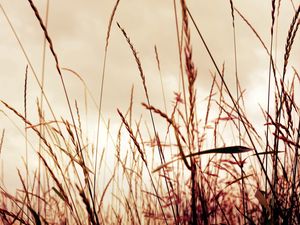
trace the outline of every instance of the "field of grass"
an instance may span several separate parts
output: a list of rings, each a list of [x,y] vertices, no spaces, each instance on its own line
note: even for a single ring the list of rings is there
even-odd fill
[[[94,97],[83,76],[71,68],[62,67],[47,25],[47,16],[41,15],[33,0],[27,0],[44,38],[43,69],[47,61],[44,53],[49,50],[56,74],[65,100],[64,113],[58,114],[53,108],[56,102],[48,98],[42,74],[36,72],[8,14],[0,3],[2,14],[27,60],[27,65],[23,81],[23,110],[19,110],[10,102],[0,96],[0,115],[17,127],[24,142],[20,144],[25,151],[22,167],[18,169],[20,185],[14,192],[5,183],[3,177],[9,175],[0,173],[0,224],[76,224],[80,225],[119,224],[278,224],[300,224],[300,169],[299,165],[300,129],[300,75],[300,54],[293,49],[299,49],[300,4],[291,0],[288,4],[293,8],[288,27],[280,28],[281,12],[282,1],[270,0],[269,24],[263,37],[242,12],[235,5],[235,1],[230,0],[226,10],[231,17],[232,46],[233,74],[228,75],[226,62],[220,65],[217,51],[213,51],[196,18],[197,11],[185,0],[173,1],[174,23],[176,30],[179,75],[172,99],[167,98],[166,88],[168,84],[164,80],[163,65],[158,46],[153,46],[153,54],[160,86],[151,85],[143,67],[143,61],[134,42],[134,34],[126,30],[126,26],[115,18],[122,0],[115,0],[106,29],[98,96]],[[127,57],[134,60],[136,76],[139,80],[143,102],[135,102],[135,87],[128,91],[130,97],[127,108],[115,108],[115,114],[118,118],[118,125],[111,127],[110,119],[105,117],[103,112],[104,90],[109,88],[106,83],[109,72],[106,67],[109,58],[111,31],[118,32],[122,37],[121,47],[129,49]],[[266,98],[266,105],[255,106],[264,119],[262,124],[248,117],[247,87],[240,72],[240,53],[237,42],[241,42],[236,23],[245,25],[259,45],[268,62],[265,89],[253,98]],[[78,102],[68,90],[65,74],[72,74],[80,83],[85,97]],[[195,57],[198,50],[194,46],[201,46],[203,56],[212,64],[206,75],[199,73]],[[95,122],[95,138],[91,138],[87,118],[88,110],[92,107],[97,107],[97,118]],[[37,99],[29,99],[32,90],[28,87],[29,75],[33,75],[39,89]],[[0,126],[0,160],[6,140],[6,128]],[[199,98],[198,79],[208,85],[204,100]],[[150,89],[161,92],[161,99],[151,99]],[[139,118],[134,111],[133,104],[138,104],[144,112]],[[35,115],[29,115],[32,111],[28,106],[28,101],[36,101]],[[277,37],[284,35],[284,45],[278,45]],[[36,163],[30,164],[29,157],[36,157]],[[234,76],[233,83],[227,80],[230,75]],[[290,58],[297,56],[295,63],[291,63]],[[4,160],[2,164],[12,164]],[[227,141],[233,136],[234,141]]]

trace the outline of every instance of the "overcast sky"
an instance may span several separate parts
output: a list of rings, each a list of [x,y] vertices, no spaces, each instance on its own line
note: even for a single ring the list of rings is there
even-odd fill
[[[154,44],[158,49],[168,106],[172,106],[173,92],[178,90],[179,64],[173,3],[171,0],[121,0],[112,27],[106,70],[103,107],[103,114],[106,119],[112,118],[112,123],[119,124],[120,120],[116,115],[116,109],[126,110],[129,103],[131,86],[135,85],[134,98],[134,110],[137,121],[142,110],[140,103],[145,101],[142,85],[137,67],[129,47],[117,26],[116,21],[124,28],[138,52],[143,66],[152,104],[162,109],[163,105],[159,76],[155,59]],[[99,97],[100,82],[107,26],[115,1],[109,0],[92,0],[88,1],[76,0],[52,0],[49,7],[48,30],[61,66],[69,68],[79,73],[85,81],[97,101]],[[238,66],[238,72],[242,88],[246,90],[246,100],[249,116],[255,119],[262,115],[258,104],[266,105],[268,68],[269,63],[267,54],[253,33],[236,13],[236,23]],[[233,88],[234,78],[233,32],[229,0],[191,0],[188,5],[219,66],[224,62],[226,80]],[[0,99],[9,103],[23,113],[23,96],[25,69],[28,63],[1,10],[0,21]],[[1,0],[0,2],[12,23],[39,79],[41,79],[43,43],[43,33],[27,0]],[[268,47],[270,47],[271,1],[251,0],[234,1],[235,6],[251,23]],[[0,113],[0,129],[6,129],[4,144],[0,158],[7,174],[9,170],[16,175],[15,166],[21,167],[21,158],[24,153],[24,141],[20,133],[4,115]],[[194,58],[198,71],[197,90],[200,102],[207,96],[211,82],[210,71],[216,72],[194,28],[190,23],[191,28]],[[68,117],[68,112],[59,77],[55,69],[54,61],[47,47],[45,75],[45,92],[55,112],[60,116]],[[291,0],[281,1],[280,15],[278,25],[277,62],[281,72],[285,41],[294,12]],[[62,71],[73,105],[76,98],[83,111],[83,84],[70,72]],[[32,72],[29,68],[28,75],[28,98],[29,118],[37,124],[36,109],[36,101],[40,96],[40,92]],[[300,46],[298,34],[292,51],[289,68],[293,65],[299,72]],[[87,120],[90,127],[96,127],[97,111],[89,99],[89,116]],[[45,18],[46,0],[42,0],[35,3],[41,15]],[[22,123],[10,112],[1,105],[0,109],[5,111],[22,129]],[[18,176],[9,177],[5,175],[8,186],[14,183]],[[300,0],[293,0],[295,6],[299,6]],[[263,123],[261,120],[257,119],[258,123]]]

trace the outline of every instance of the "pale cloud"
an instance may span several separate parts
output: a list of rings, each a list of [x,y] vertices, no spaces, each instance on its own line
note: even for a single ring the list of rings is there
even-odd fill
[[[162,96],[159,77],[154,52],[154,45],[157,45],[160,57],[163,78],[169,107],[173,97],[173,91],[177,91],[179,70],[179,64],[175,23],[172,1],[144,0],[121,0],[112,26],[106,70],[103,110],[106,118],[114,118],[116,124],[120,121],[116,114],[116,108],[126,110],[129,104],[131,86],[135,85],[134,107],[137,117],[142,111],[141,102],[145,101],[143,88],[135,60],[125,39],[116,25],[116,20],[124,28],[138,52],[143,66],[152,103],[162,108]],[[59,58],[61,66],[70,68],[78,72],[86,82],[96,99],[98,99],[106,33],[109,18],[115,1],[95,1],[65,0],[63,1],[50,1],[49,22],[48,30]],[[229,1],[190,1],[189,6],[220,68],[225,61],[225,76],[229,86],[234,87],[234,64],[232,22]],[[1,28],[0,55],[0,81],[3,86],[0,91],[0,98],[14,105],[18,110],[22,111],[23,105],[23,91],[25,67],[27,63],[4,17],[1,12],[0,23]],[[265,90],[267,86],[266,80],[268,68],[268,56],[253,33],[236,14],[238,62],[239,76],[242,86],[250,95],[257,90]],[[41,77],[41,71],[43,40],[43,33],[27,1],[14,0],[6,1],[1,0],[30,58],[39,78]],[[269,1],[254,1],[234,1],[237,7],[251,23],[269,48],[270,35],[271,7]],[[211,78],[208,71],[216,72],[194,28],[190,22],[193,45],[194,60],[198,70],[198,79],[197,83],[201,100],[207,95],[211,84]],[[53,58],[47,48],[45,88],[48,97],[56,112],[60,115],[67,116],[66,103]],[[282,64],[285,40],[293,14],[293,9],[288,0],[282,4],[278,36],[278,57],[279,67]],[[64,77],[73,104],[76,98],[83,108],[83,88],[79,80],[68,72],[64,72]],[[29,72],[29,82],[31,87],[28,91],[29,103],[32,114],[36,109],[36,98],[40,96],[39,91],[31,72]],[[295,42],[290,62],[299,69],[300,47],[298,38]],[[45,13],[46,0],[35,1],[43,17]],[[255,106],[250,114],[255,116],[261,113],[257,103],[252,101]],[[96,121],[96,109],[91,107],[89,121]],[[7,126],[8,122],[1,117],[1,129]],[[18,147],[7,142],[6,148],[14,148]],[[256,99],[264,103],[264,99]],[[299,5],[299,0],[294,2]],[[33,120],[37,119],[32,115]],[[266,92],[261,95],[266,96]]]

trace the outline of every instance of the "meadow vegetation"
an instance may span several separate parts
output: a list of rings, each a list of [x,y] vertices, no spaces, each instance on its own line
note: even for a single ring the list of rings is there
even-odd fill
[[[99,89],[99,101],[93,101],[98,108],[98,135],[95,144],[87,137],[81,113],[84,109],[79,108],[78,104],[71,102],[66,86],[63,73],[68,72],[79,78],[84,85],[84,79],[72,69],[62,68],[45,23],[32,0],[27,0],[45,36],[45,47],[49,47],[56,64],[56,68],[67,103],[66,107],[71,119],[64,118],[54,113],[43,87],[43,82],[39,80],[34,72],[42,94],[37,103],[38,124],[31,122],[27,114],[27,94],[31,90],[27,88],[28,70],[32,70],[29,57],[24,82],[24,111],[18,111],[8,102],[1,98],[1,109],[3,113],[24,122],[26,128],[22,131],[26,140],[27,132],[34,132],[39,143],[36,153],[40,160],[33,176],[29,176],[27,161],[24,161],[25,169],[18,172],[22,187],[16,194],[11,193],[2,183],[0,187],[0,223],[5,225],[12,224],[93,224],[226,224],[300,224],[300,178],[299,155],[300,139],[299,86],[300,81],[299,65],[290,65],[289,59],[296,41],[300,20],[300,5],[294,7],[294,13],[286,38],[286,44],[282,50],[283,66],[279,66],[274,59],[276,45],[275,41],[281,1],[272,1],[270,16],[270,46],[267,46],[259,34],[247,19],[234,5],[234,1],[228,1],[228,9],[231,14],[235,64],[235,88],[229,87],[226,81],[226,66],[218,64],[193,16],[193,11],[185,0],[174,1],[174,11],[176,20],[180,74],[179,78],[180,90],[176,90],[172,102],[172,110],[167,110],[165,95],[160,98],[165,107],[161,109],[152,104],[149,94],[149,85],[133,40],[121,21],[114,21],[120,0],[116,1],[108,24],[101,82]],[[107,54],[112,26],[117,26],[120,33],[124,38],[124,45],[129,48],[136,63],[137,73],[143,88],[145,99],[141,106],[149,117],[148,136],[141,132],[143,124],[142,119],[133,118],[132,106],[134,97],[133,90],[126,112],[116,108],[120,121],[117,137],[112,137],[115,145],[102,149],[98,148],[100,142],[105,142],[110,136],[110,123],[102,119],[103,90],[105,83]],[[268,107],[260,109],[265,119],[264,136],[259,136],[257,125],[249,121],[245,111],[244,90],[239,81],[235,20],[242,20],[261,45],[261,49],[266,52],[269,59],[268,83],[269,89],[260,95],[268,99]],[[197,113],[198,102],[196,81],[198,77],[197,67],[194,63],[191,30],[197,41],[203,45],[209,59],[212,63],[211,73],[212,81],[205,103],[206,116],[200,119]],[[236,145],[226,146],[224,139],[224,127],[231,127],[232,132],[238,139]],[[105,151],[113,152],[113,169],[108,173],[105,169]],[[155,45],[154,51],[158,70],[162,76],[158,49]],[[155,117],[165,122],[166,130],[159,129]],[[5,130],[2,131],[0,142],[0,155],[2,144],[5,140]],[[100,134],[100,127],[105,127],[107,134],[102,138]],[[49,108],[49,114],[45,117],[44,108]],[[84,86],[85,92],[90,96],[89,88]],[[163,93],[165,84],[160,76]],[[215,115],[212,121],[211,114]]]

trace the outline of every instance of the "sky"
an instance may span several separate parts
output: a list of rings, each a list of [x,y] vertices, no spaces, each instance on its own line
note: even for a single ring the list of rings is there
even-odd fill
[[[118,127],[120,120],[117,114],[117,108],[125,112],[129,104],[131,89],[134,85],[134,117],[136,121],[144,111],[140,103],[145,101],[142,84],[134,58],[124,37],[116,24],[117,21],[126,31],[138,53],[145,73],[151,103],[159,108],[163,108],[163,101],[159,75],[155,58],[154,45],[158,49],[164,86],[168,108],[171,109],[174,93],[178,88],[179,62],[173,1],[149,0],[121,0],[112,24],[106,68],[103,101],[103,117],[106,121],[110,119],[113,127]],[[84,80],[97,102],[99,97],[106,34],[109,20],[115,1],[109,0],[92,0],[88,1],[72,0],[49,0],[48,31],[53,43],[61,67],[75,70]],[[259,105],[266,106],[269,57],[253,33],[236,13],[236,22],[238,73],[242,88],[245,92],[246,108],[250,119],[263,128],[263,122]],[[219,66],[225,63],[225,77],[230,87],[234,89],[234,59],[232,23],[229,0],[210,0],[190,0],[188,6]],[[2,11],[0,11],[0,99],[8,103],[19,111],[23,113],[25,67],[28,63]],[[0,3],[11,22],[39,79],[42,77],[43,33],[27,0],[1,0]],[[1,168],[7,188],[13,187],[18,180],[16,168],[23,168],[22,160],[25,150],[24,138],[16,126],[24,131],[24,124],[1,104],[0,109],[10,117],[0,114],[0,131],[5,130],[5,136],[0,158]],[[252,0],[233,1],[235,6],[252,25],[268,47],[270,43],[271,1]],[[190,22],[194,61],[198,71],[197,86],[199,113],[203,112],[203,101],[208,94],[212,80],[209,72],[216,72],[194,28]],[[69,114],[59,77],[55,68],[55,62],[47,46],[46,53],[45,76],[45,92],[53,109],[57,115],[68,118]],[[298,7],[300,1],[282,0],[278,23],[277,52],[276,62],[281,71],[286,37],[294,12],[293,4]],[[84,112],[84,90],[82,82],[71,73],[63,70],[63,75],[73,107],[76,98],[80,109]],[[41,94],[32,71],[29,67],[27,97],[28,117],[34,124],[38,122],[36,103]],[[85,120],[89,128],[88,133],[94,138],[97,121],[97,111],[90,97],[88,103],[88,116]],[[293,65],[299,72],[300,45],[299,34],[296,38],[290,59],[289,71]],[[47,0],[34,1],[42,17],[45,18]],[[33,156],[31,165],[36,165]],[[30,151],[34,155],[34,148]],[[46,110],[46,115],[51,116]]]

